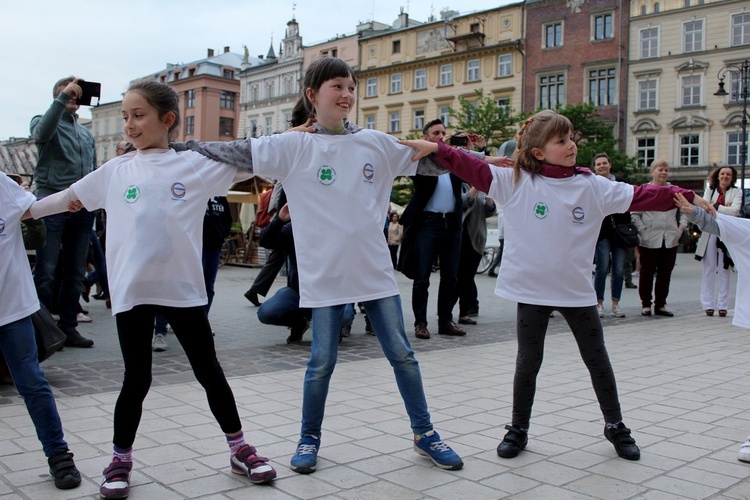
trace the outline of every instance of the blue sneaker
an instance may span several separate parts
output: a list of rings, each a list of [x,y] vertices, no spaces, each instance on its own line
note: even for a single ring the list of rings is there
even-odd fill
[[[316,470],[317,462],[317,456],[320,445],[320,439],[314,436],[303,436],[299,441],[296,451],[291,460],[291,469],[297,473],[306,474],[312,473]]]
[[[420,438],[414,437],[414,451],[431,459],[434,464],[440,468],[450,470],[458,470],[463,467],[463,463],[459,456],[441,439],[438,433],[433,430]]]

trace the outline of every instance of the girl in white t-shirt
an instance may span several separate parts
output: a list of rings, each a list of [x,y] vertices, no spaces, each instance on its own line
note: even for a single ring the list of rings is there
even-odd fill
[[[528,119],[518,136],[518,147],[513,169],[494,167],[447,146],[423,141],[399,141],[418,150],[414,160],[434,152],[437,161],[503,206],[505,242],[503,257],[495,291],[498,296],[517,302],[517,333],[518,349],[514,382],[512,424],[496,452],[503,458],[515,457],[525,448],[536,386],[536,378],[542,364],[544,341],[551,311],[558,310],[570,326],[582,357],[589,371],[605,422],[604,436],[613,444],[618,455],[629,460],[639,460],[640,451],[623,422],[613,370],[605,347],[602,327],[596,308],[597,300],[591,277],[591,265],[602,219],[610,214],[644,209],[665,211],[674,208],[673,194],[680,191],[692,200],[695,193],[672,186],[632,186],[595,175],[588,169],[576,167],[577,146],[573,139],[573,126],[567,118],[547,109]],[[709,205],[699,197],[695,196],[695,202]]]
[[[253,483],[266,483],[277,476],[266,458],[258,456],[255,448],[245,443],[234,396],[217,359],[213,338],[204,306],[207,300],[201,263],[202,225],[207,199],[226,194],[233,181],[252,176],[193,152],[176,152],[168,148],[170,132],[179,125],[178,96],[172,88],[152,80],[133,83],[123,98],[122,109],[125,133],[139,151],[114,158],[64,191],[34,203],[29,212],[36,218],[80,206],[90,210],[105,208],[108,215],[107,261],[112,305],[125,367],[125,378],[114,411],[114,453],[100,489],[101,498],[125,498],[129,492],[129,479],[132,466],[132,447],[141,417],[142,404],[150,388],[152,356],[151,342],[155,315],[159,312],[169,321],[188,358],[197,380],[205,389],[210,409],[225,433],[231,452],[231,472],[247,475]]]

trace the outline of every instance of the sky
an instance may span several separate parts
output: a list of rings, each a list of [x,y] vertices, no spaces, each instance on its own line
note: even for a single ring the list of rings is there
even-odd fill
[[[245,44],[251,57],[267,53],[272,39],[275,53],[285,33],[286,23],[293,17],[298,21],[304,45],[313,45],[341,35],[354,34],[358,23],[373,20],[389,24],[396,20],[402,6],[412,19],[425,23],[431,14],[439,20],[441,11],[447,8],[464,14],[514,3],[509,0],[442,0],[438,3],[426,0],[131,0],[124,2],[110,0],[0,0],[0,48],[0,90],[0,139],[28,137],[31,117],[45,113],[52,101],[52,87],[59,78],[74,75],[89,81],[102,83],[101,104],[120,100],[130,81],[164,69],[168,63],[186,63],[205,58],[209,47],[218,54],[228,45],[232,52],[243,54]],[[90,118],[90,109],[82,107],[79,113],[82,118]]]

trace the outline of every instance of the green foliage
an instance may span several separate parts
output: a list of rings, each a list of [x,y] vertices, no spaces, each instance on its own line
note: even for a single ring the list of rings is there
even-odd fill
[[[460,110],[450,109],[450,116],[457,119],[456,129],[469,133],[481,135],[485,137],[488,147],[497,148],[504,142],[514,138],[518,129],[518,123],[525,119],[524,114],[515,114],[515,110],[498,106],[497,100],[490,95],[484,95],[482,88],[475,89],[476,101],[471,101],[464,97],[459,97]]]
[[[612,172],[618,180],[634,184],[641,184],[648,181],[647,176],[648,168],[638,166],[635,158],[627,156],[618,149],[617,145],[618,141],[614,134],[614,129],[611,123],[600,119],[593,103],[588,102],[580,104],[571,104],[555,109],[558,113],[567,117],[573,124],[578,148],[577,163],[582,166],[591,167],[594,156],[599,153],[606,153],[610,158],[612,165]]]
[[[392,191],[391,202],[402,206],[406,206],[413,196],[414,190],[413,182],[407,176],[400,176],[395,179],[393,184]]]
[[[421,139],[423,138],[423,133],[421,132],[410,132],[410,133],[406,135],[404,139],[406,140]]]

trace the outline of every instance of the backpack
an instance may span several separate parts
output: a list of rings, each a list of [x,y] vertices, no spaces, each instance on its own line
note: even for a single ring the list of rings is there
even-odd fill
[[[269,211],[269,205],[274,191],[274,187],[261,194],[256,215],[255,223],[257,228],[264,228],[270,223],[276,210],[274,209]]]

